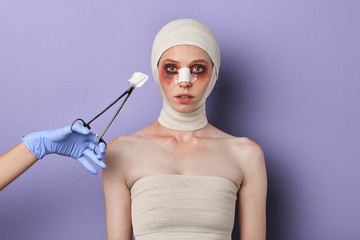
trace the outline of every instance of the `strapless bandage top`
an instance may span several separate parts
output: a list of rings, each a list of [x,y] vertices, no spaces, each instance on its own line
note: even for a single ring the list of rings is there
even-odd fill
[[[172,175],[154,175],[141,178],[135,182],[131,189],[131,210],[134,238],[138,240],[230,240],[234,222],[235,210],[238,188],[233,182],[225,178],[212,176]]]

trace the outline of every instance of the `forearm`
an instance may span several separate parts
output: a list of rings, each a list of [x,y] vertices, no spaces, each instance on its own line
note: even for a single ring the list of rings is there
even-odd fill
[[[0,190],[4,189],[8,185],[29,168],[38,160],[36,156],[27,148],[23,142],[21,142],[11,150],[0,156]]]

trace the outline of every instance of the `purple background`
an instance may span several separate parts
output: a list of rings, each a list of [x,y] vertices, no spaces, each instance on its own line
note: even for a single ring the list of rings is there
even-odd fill
[[[153,38],[162,25],[174,19],[186,17],[195,18],[207,24],[218,36],[222,57],[219,81],[207,104],[209,121],[219,128],[236,136],[247,136],[261,144],[265,153],[269,179],[268,202],[268,240],[360,239],[359,141],[360,133],[359,89],[360,53],[360,1],[348,0],[204,1],[189,0],[175,1],[96,1],[82,0],[60,1],[34,0],[0,1],[0,105],[1,119],[0,130],[2,138],[0,152],[4,153],[20,141],[21,136],[34,131],[67,125],[79,117],[89,120],[128,87],[127,79],[137,70],[151,75],[150,56]],[[105,239],[105,217],[101,175],[91,176],[73,159],[51,155],[42,160],[0,193],[0,238],[9,240],[36,239]],[[128,135],[157,119],[161,106],[161,100],[152,78],[144,87],[135,91],[105,137],[108,141],[119,135]],[[100,132],[112,116],[112,112],[93,124],[93,132]],[[238,239],[238,230],[236,226],[233,239]]]

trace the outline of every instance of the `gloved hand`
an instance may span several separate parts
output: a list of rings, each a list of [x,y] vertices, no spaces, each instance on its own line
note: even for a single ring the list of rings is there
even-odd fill
[[[93,150],[98,139],[94,133],[93,133],[87,128],[78,123],[73,125],[73,129],[76,133],[71,132],[71,126],[62,127],[57,129],[47,130],[32,133],[23,137],[22,140],[28,148],[38,159],[42,159],[45,155],[55,153],[60,155],[72,157],[78,161],[90,172],[97,175],[97,170],[86,158],[86,157],[90,159],[100,167],[102,168],[106,168],[106,164],[102,162],[105,156],[106,143],[100,142],[96,148],[96,155]]]

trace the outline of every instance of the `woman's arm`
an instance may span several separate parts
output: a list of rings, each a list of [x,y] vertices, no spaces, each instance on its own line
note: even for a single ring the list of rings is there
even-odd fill
[[[122,144],[115,140],[109,143],[105,160],[107,167],[103,172],[103,186],[105,199],[106,215],[107,236],[107,240],[123,240],[125,239],[132,240],[131,208],[131,200],[130,191],[126,185],[125,176],[125,167],[122,161],[123,159],[119,150],[118,150]]]
[[[0,190],[4,189],[7,185],[13,181],[24,172],[34,164],[38,159],[25,145],[22,141],[21,143],[16,146],[12,149],[6,153],[0,156]]]
[[[266,205],[267,183],[267,179],[263,152],[260,146],[254,142],[249,142],[247,147],[243,156],[245,164],[243,166],[244,177],[239,191],[238,210],[238,216],[241,240],[266,240]]]

